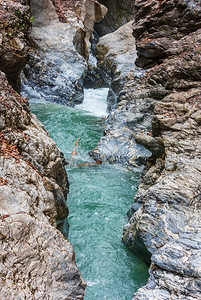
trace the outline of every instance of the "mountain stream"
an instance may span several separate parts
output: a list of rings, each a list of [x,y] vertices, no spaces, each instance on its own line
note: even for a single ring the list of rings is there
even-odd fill
[[[76,255],[76,261],[83,278],[87,282],[87,286],[85,300],[101,300],[105,299],[110,300],[128,300],[132,299],[134,293],[139,288],[145,284],[148,278],[148,265],[128,251],[121,241],[122,230],[127,221],[125,215],[132,203],[137,187],[138,175],[120,166],[106,164],[96,165],[87,152],[94,148],[102,135],[103,127],[103,121],[101,117],[107,116],[106,105],[107,89],[85,90],[85,98],[83,103],[74,108],[46,102],[38,98],[32,98],[29,94],[31,110],[35,113],[64,154],[68,162],[67,171],[70,184],[70,190],[67,203],[69,208],[69,215],[68,220],[70,224],[69,234],[68,238],[74,247]],[[72,155],[73,149],[76,154]],[[76,147],[76,140],[78,147]]]

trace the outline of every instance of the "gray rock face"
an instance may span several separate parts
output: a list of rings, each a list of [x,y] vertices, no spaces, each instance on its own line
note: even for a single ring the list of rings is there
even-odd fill
[[[102,36],[115,31],[120,27],[132,20],[134,19],[134,1],[130,0],[117,0],[113,1],[109,0],[99,0],[99,2],[108,8],[108,12],[105,18],[99,23],[95,25],[95,29],[99,36]]]
[[[136,78],[142,76],[143,72],[136,67],[134,63],[137,56],[136,53],[135,40],[132,34],[132,22],[124,25],[114,32],[105,36],[101,37],[97,47],[98,69],[104,74],[105,80],[110,83],[110,88],[108,96],[108,108],[111,112],[105,123],[105,135],[100,141],[96,148],[90,153],[95,160],[106,161],[110,163],[121,163],[126,165],[130,168],[136,167],[144,163],[151,153],[141,145],[137,144],[135,140],[135,135],[141,131],[151,129],[151,113],[153,110],[154,99],[149,99],[149,94],[141,88],[133,93]],[[128,82],[128,87],[125,83]]]
[[[168,50],[174,41],[180,39],[186,35],[199,29],[201,25],[200,17],[201,17],[200,0],[173,0],[160,2],[155,0],[151,1],[137,0],[135,3],[136,18],[133,27],[134,31],[133,33],[137,41],[137,47],[138,57],[136,64],[143,67],[151,67],[156,64],[161,63],[168,54]]]
[[[56,13],[54,6],[48,0],[46,3],[32,0],[31,3],[31,12],[34,18],[33,28],[32,26],[31,36],[35,44],[35,49],[31,51],[28,65],[24,68],[24,84],[31,87],[36,92],[40,94],[46,101],[59,102],[65,104],[70,104],[74,102],[82,102],[83,98],[82,85],[84,75],[87,69],[87,65],[85,60],[76,50],[73,43],[73,39],[77,31],[80,27],[77,21],[76,14],[72,12],[69,16],[69,24],[60,22]]]
[[[145,247],[153,257],[151,258],[152,264],[150,270],[151,277],[146,287],[139,290],[134,299],[199,299],[200,295],[199,281],[201,272],[199,259],[200,247],[199,241],[201,236],[200,220],[201,222],[200,199],[201,162],[200,157],[201,150],[200,147],[200,130],[199,123],[194,118],[200,110],[200,89],[194,90],[188,92],[174,93],[164,98],[163,101],[156,104],[154,120],[158,125],[158,129],[155,125],[153,133],[160,132],[165,146],[165,160],[161,159],[156,159],[156,165],[150,168],[144,177],[143,182],[139,185],[138,192],[134,200],[134,204],[129,213],[130,221],[124,228],[123,241],[127,246],[139,255],[148,257],[143,251]],[[178,118],[174,120],[170,119],[167,111],[176,106],[175,115]],[[139,244],[135,241],[140,241],[142,249],[139,252]],[[191,99],[190,103],[185,101],[186,98]],[[163,124],[169,125],[164,128]],[[150,150],[152,145],[150,142]]]
[[[68,190],[67,176],[64,167],[64,159],[56,145],[50,138],[40,122],[29,111],[28,103],[9,86],[3,73],[1,71],[0,76],[1,95],[0,100],[0,254],[0,264],[1,274],[0,279],[1,299],[83,299],[85,285],[76,266],[73,247],[56,228],[57,222],[61,223],[68,216],[68,210],[66,204],[66,198]]]
[[[37,97],[38,94],[48,101],[71,105],[77,104],[83,102],[83,80],[86,74],[88,68],[87,63],[89,56],[90,43],[89,42],[90,35],[93,30],[94,22],[100,21],[108,11],[105,7],[91,0],[83,1],[81,8],[78,10],[65,10],[65,22],[60,22],[54,6],[49,0],[43,1],[31,0],[31,12],[34,18],[34,21],[31,33],[31,37],[34,43],[34,47],[30,53],[29,63],[24,69],[24,75],[23,80],[27,95],[30,93],[30,97]]]
[[[153,112],[154,106],[158,99],[151,98],[151,94],[154,90],[149,90],[144,86],[137,85],[142,81],[136,77],[138,76],[142,76],[144,72],[135,71],[127,75],[127,82],[119,94],[119,99],[120,101],[117,106],[117,109],[112,112],[106,120],[104,129],[105,131],[105,136],[101,139],[99,143],[92,153],[93,157],[96,159],[106,161],[110,161],[110,156],[114,155],[117,157],[116,162],[123,163],[130,168],[134,168],[140,165],[145,164],[147,159],[151,156],[151,152],[141,145],[136,143],[136,135],[142,134],[150,135],[152,124]],[[116,141],[118,146],[114,147],[114,146],[109,149],[110,141]],[[156,92],[160,95],[160,90]]]
[[[148,135],[144,134],[138,134],[140,135],[136,135],[135,139],[137,143],[142,145],[155,155],[157,157],[162,157],[165,151],[163,140],[161,137],[152,137]]]
[[[201,100],[201,88],[200,55],[199,51],[201,43],[200,35],[199,23],[194,23],[200,12],[200,7],[196,1],[169,1],[168,14],[166,1],[159,6],[156,1],[136,1],[136,8],[139,9],[134,26],[134,35],[138,38],[137,46],[142,64],[145,53],[151,53],[150,40],[156,29],[153,24],[162,24],[169,15],[169,26],[163,28],[168,30],[172,28],[172,21],[177,27],[177,22],[188,14],[188,18],[185,24],[181,35],[176,37],[166,50],[167,56],[161,60],[160,64],[148,70],[140,80],[130,80],[130,103],[140,89],[141,96],[145,92],[149,101],[153,100],[153,118],[150,132],[140,132],[136,137],[136,141],[143,145],[151,151],[155,157],[155,163],[148,166],[148,170],[139,184],[138,191],[135,197],[134,202],[128,214],[129,222],[124,228],[123,241],[131,250],[147,259],[151,258],[150,275],[148,283],[135,294],[134,299],[190,299],[200,299],[201,267],[200,263],[201,231],[200,223],[201,219],[200,203],[201,195],[200,187],[201,173],[201,148],[200,143],[201,139],[200,122]],[[159,64],[157,55],[150,58],[154,64]],[[193,32],[189,33],[191,22]],[[129,81],[125,86],[129,91]],[[178,20],[172,17],[179,14]],[[144,50],[141,52],[142,41]],[[150,12],[155,13],[149,17]],[[129,92],[125,92],[127,98]],[[181,30],[179,26],[178,35]]]
[[[1,248],[1,295],[2,299],[39,299],[43,298],[50,299],[83,299],[83,291],[84,285],[80,278],[80,274],[75,264],[74,257],[74,252],[71,244],[64,239],[61,233],[47,223],[32,216],[24,212],[19,213],[12,213],[7,218],[3,214],[0,228]]]
[[[118,101],[117,97],[122,88],[128,74],[132,70],[136,68],[135,64],[135,60],[137,57],[136,53],[135,40],[132,34],[132,21],[122,26],[114,32],[106,35],[100,38],[96,48],[97,66],[98,70],[102,73],[106,85],[109,85],[110,89],[108,102],[108,106],[109,112],[116,107]],[[112,100],[113,93],[117,95]]]

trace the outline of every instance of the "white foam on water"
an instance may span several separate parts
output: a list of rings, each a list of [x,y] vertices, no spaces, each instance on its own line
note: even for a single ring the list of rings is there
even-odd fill
[[[94,281],[87,281],[87,286],[91,287],[92,286],[99,284],[100,281],[97,279]]]
[[[92,115],[99,117],[106,116],[108,115],[107,110],[107,105],[106,101],[109,89],[107,88],[100,88],[98,89],[84,89],[84,100],[82,104],[78,105],[76,105],[76,108],[89,112]]]

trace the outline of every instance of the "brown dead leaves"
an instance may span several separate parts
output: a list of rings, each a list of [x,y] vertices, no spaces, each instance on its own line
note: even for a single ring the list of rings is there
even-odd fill
[[[1,177],[0,178],[0,186],[7,185],[8,183],[8,182],[5,178]]]
[[[7,159],[11,158],[15,158],[18,163],[20,162],[21,155],[20,154],[18,150],[15,146],[9,144],[9,142],[5,139],[3,134],[1,132],[0,134],[0,155]]]

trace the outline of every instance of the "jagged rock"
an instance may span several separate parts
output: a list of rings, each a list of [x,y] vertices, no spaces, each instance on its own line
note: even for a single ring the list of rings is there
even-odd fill
[[[132,34],[132,22],[128,22],[120,27],[114,32],[105,35],[99,38],[96,42],[96,46],[94,50],[95,55],[97,60],[97,64],[93,68],[89,68],[89,70],[84,82],[85,86],[91,88],[96,88],[108,86],[110,88],[108,97],[107,102],[109,111],[117,105],[118,99],[118,95],[126,79],[127,74],[132,70],[136,68],[135,63],[136,55],[136,51],[135,40]]]
[[[0,69],[6,71],[6,75],[0,71],[0,238],[1,242],[0,269],[0,286],[2,299],[39,299],[43,298],[54,299],[83,299],[86,285],[76,267],[73,247],[55,227],[61,228],[64,221],[68,215],[66,201],[68,190],[68,178],[64,167],[65,163],[64,156],[51,139],[41,123],[31,114],[27,100],[19,95],[8,83],[6,77],[16,86],[18,74],[27,60],[27,50],[28,30],[33,20],[30,16],[30,11],[27,1],[9,1],[0,2],[0,17],[2,21],[0,36],[0,52],[1,58]],[[45,1],[40,4],[46,5]]]
[[[151,147],[150,142],[158,140],[164,144],[165,150],[165,156],[156,160],[155,164],[150,166],[140,183],[132,206],[128,214],[129,222],[124,228],[123,241],[130,249],[139,255],[147,258],[151,257],[150,277],[146,286],[142,288],[135,294],[134,299],[185,299],[191,300],[200,298],[200,279],[201,273],[200,262],[201,214],[200,208],[201,152],[200,142],[201,80],[200,58],[199,51],[201,43],[198,17],[200,13],[200,6],[198,1],[160,1],[136,1],[137,16],[134,25],[134,35],[137,39],[137,46],[139,57],[143,65],[144,57],[150,59],[155,67],[148,70],[142,78],[134,83],[130,82],[131,92],[126,91],[124,99],[128,103],[138,94],[138,90],[144,91],[149,98],[154,100],[154,112],[151,135],[139,134],[136,140],[147,147]],[[172,41],[161,54],[165,56],[160,59],[157,52],[162,42],[159,38],[152,53],[149,37],[158,37],[159,24],[164,25],[164,20],[168,21],[164,30],[177,30],[174,37],[173,31]],[[158,150],[153,146],[152,152]],[[125,85],[129,90],[129,82]]]
[[[29,213],[22,212],[20,213],[10,213],[10,215],[1,215],[0,227],[1,237],[1,260],[0,264],[1,268],[1,278],[0,282],[1,288],[1,298],[4,299],[64,299],[83,299],[84,292],[83,291],[85,286],[80,278],[80,274],[75,264],[74,257],[74,252],[70,243],[54,228],[46,221],[40,218],[32,217]]]
[[[108,8],[108,12],[106,16],[100,23],[96,24],[95,25],[95,30],[98,34],[99,36],[103,36],[107,34],[115,31],[120,27],[134,19],[134,1],[130,0],[117,0],[113,1],[109,0],[99,0],[99,2]]]
[[[83,95],[82,92],[82,83],[84,75],[87,69],[87,65],[83,57],[74,49],[73,39],[79,26],[75,12],[69,12],[68,23],[61,23],[59,20],[54,7],[49,0],[43,1],[39,1],[31,0],[31,13],[34,18],[33,28],[32,26],[31,36],[35,44],[34,49],[30,52],[30,56],[28,64],[23,71],[25,75],[23,80],[28,92],[30,86],[33,90],[30,97],[34,97],[34,91],[40,95],[46,100],[54,102],[60,102],[64,104],[69,104],[75,101],[82,102]]]
[[[94,24],[99,22],[104,18],[108,11],[108,9],[103,5],[102,5],[97,1],[90,0],[86,0],[82,3],[84,4],[81,8],[81,19],[83,20],[84,28],[85,29],[88,40],[89,40],[92,32],[93,32],[94,28]]]
[[[23,98],[8,85],[5,76],[1,71],[0,76],[0,175],[0,228],[1,250],[0,265],[1,271],[0,282],[2,299],[39,299],[43,298],[54,299],[83,299],[85,285],[76,266],[73,247],[56,228],[57,222],[62,223],[69,213],[66,204],[66,198],[68,190],[67,176],[64,167],[64,159],[56,145],[50,138],[40,122],[30,113],[27,100]]]
[[[136,135],[135,139],[138,144],[142,145],[151,152],[157,157],[161,157],[164,153],[165,150],[163,140],[161,137],[157,137],[155,138],[150,136],[146,134],[141,134],[143,133]]]
[[[200,28],[201,24],[201,12],[200,1],[182,0],[159,1],[151,0],[153,1],[137,0],[135,3],[137,13],[136,14],[134,26],[134,35],[137,40],[136,44],[138,56],[137,63],[138,66],[152,66],[160,62],[167,57],[169,48],[175,40],[179,40],[184,36]]]
[[[142,242],[142,244],[152,255],[152,266],[150,269],[151,276],[148,283],[145,288],[139,290],[134,299],[161,299],[162,295],[166,299],[191,299],[192,294],[195,299],[199,299],[200,290],[199,287],[195,288],[195,282],[199,282],[200,278],[200,267],[197,261],[199,256],[200,249],[199,240],[201,236],[200,223],[201,219],[200,204],[200,189],[199,184],[201,177],[200,169],[201,165],[200,155],[201,151],[199,144],[200,136],[200,131],[195,129],[198,125],[195,120],[189,117],[188,111],[183,110],[183,116],[186,120],[174,131],[175,123],[172,129],[165,130],[160,128],[165,145],[166,152],[165,165],[161,176],[157,175],[154,181],[150,180],[150,176],[154,178],[155,171],[153,168],[146,174],[135,198],[135,204],[140,203],[140,208],[136,211],[134,211],[129,223],[125,228],[123,239],[125,244],[130,248],[134,249],[138,246],[135,242],[137,235]],[[186,106],[185,97],[190,94],[182,92],[167,96],[162,103],[166,105],[166,109],[170,108],[170,102],[165,102],[172,97],[172,105],[176,107],[175,97]],[[195,110],[200,109],[200,91],[192,90],[190,99],[192,101],[189,107],[193,115]],[[159,108],[161,103],[156,104],[156,110],[160,114],[155,116],[156,119],[161,117],[165,120],[164,113]],[[181,105],[176,115],[181,116]]]
[[[92,0],[83,0],[78,11],[74,6],[70,9],[64,10],[63,15],[64,21],[60,22],[57,14],[59,6],[57,2],[55,3],[57,12],[54,6],[49,0],[41,1],[31,0],[31,13],[34,18],[34,21],[31,33],[32,40],[34,41],[34,47],[30,53],[29,64],[25,67],[23,80],[26,93],[33,97],[41,96],[46,100],[71,105],[75,103],[81,103],[83,100],[83,80],[87,71],[87,62],[89,58],[90,46],[89,39],[93,28],[94,22],[100,21],[106,13],[107,9],[96,1]],[[69,0],[64,4],[60,0],[60,4],[68,6]]]
[[[132,22],[124,25],[114,32],[105,36],[101,37],[97,47],[98,69],[102,72],[107,82],[111,82],[107,100],[108,104],[108,109],[112,111],[105,123],[105,136],[101,138],[100,142],[94,150],[89,153],[96,160],[106,161],[110,163],[122,163],[131,168],[138,166],[145,163],[147,158],[152,154],[142,146],[135,143],[135,135],[143,130],[150,131],[151,125],[151,118],[150,114],[153,109],[154,100],[149,98],[149,94],[141,89],[134,94],[132,90],[136,90],[136,78],[140,77],[144,74],[135,66],[134,61],[136,58],[135,40],[132,34]],[[131,91],[131,84],[135,86]],[[126,81],[129,85],[127,88]],[[130,92],[129,96],[125,95]]]
[[[112,90],[117,96],[120,91],[122,86],[126,79],[126,75],[132,70],[135,69],[136,49],[135,44],[135,40],[132,34],[132,22],[129,22],[118,29],[114,32],[106,35],[100,38],[96,48],[97,66],[98,70],[102,73],[105,80],[105,84],[108,85],[109,83],[110,90]],[[108,105],[110,110],[117,104],[118,100],[114,101],[109,100]]]
[[[28,51],[29,49],[27,41],[27,33],[32,23],[30,17],[30,9],[26,1],[21,1],[9,0],[7,1],[0,2],[0,68],[6,75],[9,81],[16,89],[20,90],[20,79],[19,74],[21,70],[25,65],[28,59]]]

